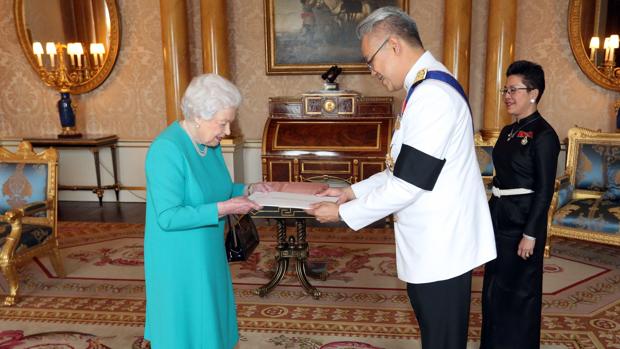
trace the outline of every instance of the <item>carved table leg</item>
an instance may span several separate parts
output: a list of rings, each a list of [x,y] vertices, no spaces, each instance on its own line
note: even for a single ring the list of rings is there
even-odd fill
[[[308,245],[306,241],[306,223],[304,219],[296,219],[297,235],[297,243],[295,244],[295,248],[297,253],[296,270],[297,276],[301,284],[307,293],[315,299],[320,299],[321,293],[318,289],[311,285],[307,278],[306,271],[306,264],[308,253]]]
[[[102,206],[102,201],[104,194],[104,190],[102,189],[101,180],[100,168],[99,149],[95,147],[91,149],[91,150],[93,154],[95,163],[95,168],[97,184],[96,188],[93,189],[93,191],[98,197],[99,201],[99,205]]]
[[[277,240],[278,242],[276,259],[277,265],[276,271],[268,283],[254,290],[254,293],[262,297],[266,296],[283,278],[288,268],[289,260],[287,256],[283,256],[283,252],[287,251],[290,247],[286,240],[286,225],[284,219],[276,219],[277,225]]]
[[[114,184],[114,188],[116,196],[116,201],[119,202],[120,185],[118,177],[118,171],[117,167],[118,167],[117,163],[116,152],[117,152],[115,143],[114,144],[110,146],[111,155],[113,168]]]

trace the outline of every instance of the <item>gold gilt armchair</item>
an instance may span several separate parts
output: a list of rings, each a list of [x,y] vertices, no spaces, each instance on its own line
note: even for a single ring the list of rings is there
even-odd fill
[[[17,269],[35,257],[45,255],[49,256],[56,273],[63,278],[65,274],[58,247],[57,230],[57,151],[51,148],[39,153],[34,152],[30,143],[23,140],[19,145],[17,151],[13,153],[0,146],[0,270],[9,285],[8,294],[3,301],[4,305],[9,306],[16,302],[19,283]]]
[[[568,145],[566,167],[566,174],[556,179],[556,187],[549,214],[547,246],[544,252],[548,255],[550,251],[551,238],[556,236],[616,246],[620,246],[620,133],[606,133],[577,127],[568,130]]]
[[[492,157],[492,152],[497,139],[496,137],[487,138],[483,138],[479,132],[474,135],[475,150],[485,188],[487,194],[487,198],[490,198],[491,194],[492,182],[495,172]]]

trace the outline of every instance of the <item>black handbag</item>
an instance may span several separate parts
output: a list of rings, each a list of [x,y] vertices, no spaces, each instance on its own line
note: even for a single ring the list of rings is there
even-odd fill
[[[252,254],[259,242],[259,237],[257,229],[249,214],[239,216],[237,215],[228,215],[228,221],[229,229],[225,241],[226,254],[229,262],[247,261],[247,260]]]

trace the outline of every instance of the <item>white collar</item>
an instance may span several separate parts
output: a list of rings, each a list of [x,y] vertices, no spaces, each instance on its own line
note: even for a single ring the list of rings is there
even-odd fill
[[[409,71],[406,76],[404,82],[404,87],[407,92],[411,86],[414,82],[416,78],[418,72],[423,69],[431,67],[436,60],[429,51],[425,51],[420,57],[414,64]]]

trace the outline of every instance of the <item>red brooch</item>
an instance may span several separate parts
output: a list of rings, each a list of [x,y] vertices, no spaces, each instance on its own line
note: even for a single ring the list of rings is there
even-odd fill
[[[528,138],[533,138],[533,132],[531,131],[519,131],[516,136],[516,137],[521,138],[527,137]]]

